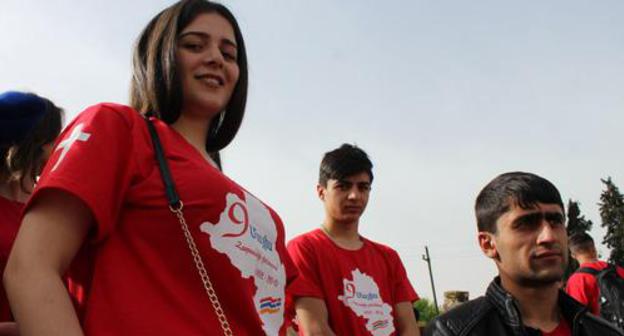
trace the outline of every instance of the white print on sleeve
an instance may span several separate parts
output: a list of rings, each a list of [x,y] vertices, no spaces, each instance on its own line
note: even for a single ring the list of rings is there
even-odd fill
[[[52,171],[56,170],[59,165],[62,161],[67,153],[76,141],[86,142],[92,134],[82,132],[82,128],[84,127],[84,123],[78,123],[73,129],[70,135],[66,139],[59,143],[55,150],[56,151],[60,149],[62,150],[60,156],[51,170]]]
[[[201,224],[200,231],[209,234],[212,247],[218,251],[227,255],[233,266],[239,269],[243,278],[253,278],[256,289],[253,299],[258,313],[263,325],[263,329],[266,335],[278,335],[283,322],[284,313],[286,277],[284,266],[276,250],[276,244],[277,234],[276,225],[268,209],[255,197],[245,192],[243,200],[233,193],[228,193],[226,197],[226,206],[219,219],[218,223],[205,222]]]
[[[359,269],[352,270],[352,281],[343,278],[344,291],[344,295],[337,297],[358,316],[366,319],[366,328],[373,336],[385,336],[390,335],[395,331],[392,313],[392,307],[382,301],[378,287],[373,278],[359,271]]]

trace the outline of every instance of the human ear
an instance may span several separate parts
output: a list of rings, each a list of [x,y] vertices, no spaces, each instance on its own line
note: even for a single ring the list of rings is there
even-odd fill
[[[319,184],[318,183],[316,188],[317,190],[317,194],[320,200],[324,201],[325,199],[325,192],[326,188]]]
[[[496,242],[494,238],[494,234],[487,232],[478,232],[478,242],[481,249],[484,254],[488,257],[492,259],[498,259],[498,252],[496,248]]]

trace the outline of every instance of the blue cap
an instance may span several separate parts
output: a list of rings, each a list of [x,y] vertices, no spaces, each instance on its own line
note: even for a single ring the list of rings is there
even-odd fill
[[[28,134],[41,119],[45,115],[47,103],[44,99],[34,94],[13,91],[10,91],[0,94],[0,144],[16,143],[24,139]]]

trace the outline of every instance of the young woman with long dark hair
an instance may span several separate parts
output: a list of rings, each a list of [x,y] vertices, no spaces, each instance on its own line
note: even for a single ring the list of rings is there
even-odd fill
[[[226,334],[247,335],[283,335],[286,329],[285,292],[296,271],[285,249],[283,224],[275,212],[246,190],[221,173],[209,155],[226,147],[236,135],[243,118],[247,94],[247,60],[243,38],[235,18],[225,6],[202,0],[184,0],[162,11],[145,27],[135,47],[130,107],[111,103],[95,105],[82,112],[65,130],[56,146],[36,191],[27,206],[22,225],[5,274],[5,283],[22,335],[210,335]],[[61,280],[63,274],[86,249],[90,251],[91,277],[84,319],[77,318]]]

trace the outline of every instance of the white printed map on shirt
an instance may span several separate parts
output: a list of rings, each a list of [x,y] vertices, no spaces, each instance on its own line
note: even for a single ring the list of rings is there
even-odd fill
[[[373,278],[362,272],[358,268],[352,271],[352,280],[343,279],[344,291],[342,296],[337,297],[358,316],[366,319],[366,328],[373,336],[387,336],[392,334],[395,330],[394,326],[391,306],[383,302],[380,295],[379,288]]]
[[[277,335],[283,323],[286,278],[284,266],[276,250],[276,244],[277,234],[276,225],[268,209],[255,197],[245,192],[243,200],[233,193],[226,194],[226,206],[219,219],[218,223],[205,222],[201,224],[200,231],[209,234],[212,247],[227,256],[234,267],[239,269],[243,278],[252,278],[256,287],[256,291],[253,298],[256,309],[263,324],[263,329],[266,335]]]

